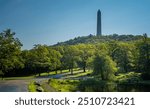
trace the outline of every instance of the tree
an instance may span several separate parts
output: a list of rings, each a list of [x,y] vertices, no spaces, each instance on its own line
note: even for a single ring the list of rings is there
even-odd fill
[[[23,50],[22,53],[22,58],[24,59],[25,69],[23,70],[27,70],[29,73],[30,71],[33,72],[38,73],[40,77],[40,74],[43,72],[48,72],[49,75],[49,71],[53,71],[55,70],[57,74],[57,70],[60,69],[61,65],[61,64],[60,60],[62,56],[61,55],[59,52],[60,51],[57,51],[51,47],[49,47],[45,45],[35,45],[35,47],[33,49],[29,50]]]
[[[73,68],[75,67],[76,63],[79,58],[79,51],[77,47],[72,45],[73,46],[66,46],[64,50],[63,60],[66,66],[71,70],[71,74],[73,74]]]
[[[86,44],[80,44],[76,46],[79,50],[79,55],[80,59],[78,63],[80,67],[81,66],[83,68],[83,72],[86,72],[86,68],[90,57],[92,57],[94,54],[94,47],[92,45],[88,44],[84,45]]]
[[[0,73],[2,76],[2,77],[6,75],[9,75],[10,72],[9,71],[13,69],[17,69],[18,68],[23,67],[23,63],[22,63],[20,55],[21,53],[21,47],[22,45],[20,41],[16,38],[14,38],[15,33],[13,31],[12,33],[10,29],[7,29],[7,30],[1,33],[0,34]]]
[[[21,55],[21,57],[23,61],[22,61],[24,65],[23,69],[21,69],[22,75],[28,75],[32,74],[33,73],[32,62],[32,55],[31,50],[22,50]],[[26,74],[24,74],[24,73],[25,73]]]
[[[0,75],[2,78],[3,81],[4,73],[1,69],[0,71]]]
[[[93,71],[95,75],[99,75],[100,73],[102,80],[113,80],[114,77],[114,73],[117,71],[116,64],[108,55],[104,54],[97,54],[93,62],[94,66],[94,71]]]
[[[49,53],[48,56],[50,60],[51,66],[50,64],[50,69],[52,70],[56,70],[55,71],[57,75],[57,70],[61,68],[61,60],[62,56],[59,51],[56,51],[56,50],[49,47],[48,49]]]
[[[49,56],[48,58],[49,52],[46,46],[39,45],[35,45],[35,47],[29,52],[31,52],[30,55],[29,61],[29,65],[31,65],[34,71],[39,74],[39,77],[41,73],[49,70],[49,67],[51,64]]]
[[[117,44],[120,42],[116,41],[112,41],[109,43],[108,44],[109,54],[108,52],[109,55],[112,59],[114,61],[116,57],[115,58],[116,54],[116,53],[118,49],[119,45]],[[116,36],[115,34],[114,38]]]
[[[119,68],[119,72],[123,72],[128,73],[126,72],[131,71],[134,66],[134,62],[132,61],[134,61],[133,52],[135,48],[134,44],[130,44],[122,42],[119,43],[119,41],[116,45],[116,43],[112,44],[110,44],[110,49],[111,47],[110,51],[110,55],[115,62],[117,63],[117,67]]]
[[[140,71],[144,72],[143,77],[149,79],[150,79],[150,40],[147,36],[147,34],[144,34],[143,36],[143,40],[140,42],[138,47],[139,49],[139,57],[138,62],[140,69]]]

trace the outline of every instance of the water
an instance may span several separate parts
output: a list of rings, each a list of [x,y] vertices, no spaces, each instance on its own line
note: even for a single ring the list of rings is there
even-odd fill
[[[148,84],[122,84],[121,86],[121,84],[117,86],[117,91],[122,92],[150,92],[150,85]]]
[[[100,91],[105,92],[150,92],[150,85],[146,84],[107,84],[106,86],[102,87],[101,87]]]
[[[150,85],[148,84],[118,84],[114,83],[112,84],[106,84],[94,85],[94,84],[90,86],[84,86],[80,87],[79,91],[84,92],[150,92]]]

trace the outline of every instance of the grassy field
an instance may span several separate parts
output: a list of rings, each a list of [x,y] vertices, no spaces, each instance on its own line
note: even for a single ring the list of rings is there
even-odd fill
[[[7,77],[3,78],[3,80],[19,80],[32,79],[36,77],[34,76],[25,76],[21,77]],[[2,79],[2,78],[0,79],[1,81]]]
[[[17,77],[7,77],[3,78],[4,81],[5,80],[20,80],[29,79],[33,79],[40,76],[38,75],[40,74],[36,74],[36,75],[25,76]],[[41,73],[41,77],[48,76],[56,75],[56,72],[54,71],[50,71],[52,72],[47,72]],[[68,70],[64,70],[60,71],[61,70],[57,71],[57,75],[58,74],[68,73],[70,71]],[[79,71],[79,68],[75,68],[74,71]],[[0,78],[1,81],[2,79],[2,78]]]
[[[55,89],[57,90],[55,91],[62,92],[72,92],[77,91],[78,83],[79,85],[79,80],[74,80],[64,79],[66,80],[58,79],[52,79],[49,81],[49,85],[53,87]]]

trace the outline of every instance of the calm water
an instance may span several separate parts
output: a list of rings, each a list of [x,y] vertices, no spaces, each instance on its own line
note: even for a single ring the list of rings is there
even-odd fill
[[[99,91],[106,92],[150,92],[150,85],[146,84],[107,84],[106,86],[102,87],[101,88]]]
[[[124,91],[127,92],[150,92],[150,85],[148,84],[126,84],[122,85],[118,85],[117,87],[117,91],[124,92]]]
[[[114,84],[102,84],[98,85],[84,86],[80,87],[79,91],[80,90],[82,92],[150,92],[150,85],[146,84],[118,84],[112,83]]]

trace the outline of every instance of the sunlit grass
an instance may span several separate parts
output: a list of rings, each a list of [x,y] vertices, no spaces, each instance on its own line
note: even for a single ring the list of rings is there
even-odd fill
[[[58,70],[56,74],[56,71],[46,72],[40,74],[40,76],[47,76],[59,74],[67,73],[71,72],[67,69],[65,70],[61,70],[63,71],[59,70]],[[77,68],[74,68],[73,71],[79,71],[81,69]],[[39,74],[36,74],[36,76],[39,76]]]
[[[24,76],[18,77],[7,77],[3,78],[4,81],[5,80],[20,80],[29,79],[33,79],[39,76],[39,74],[35,74],[37,75]],[[40,74],[41,76],[45,76],[56,75],[56,72],[54,71],[50,71],[52,72],[45,72]],[[64,73],[68,73],[69,72],[68,68],[67,70],[61,70],[63,71],[58,70],[57,73],[58,74]],[[73,70],[77,71],[80,69],[76,68]],[[1,81],[2,79],[2,78],[0,78]]]
[[[130,82],[141,81],[141,73],[129,72],[128,73],[124,73],[120,74],[117,76],[116,77],[116,81],[121,82]]]
[[[34,83],[36,82],[32,81],[28,86],[28,91],[31,92],[36,92],[36,85]]]
[[[69,75],[65,78],[77,78],[87,76],[93,73],[91,72],[93,71],[89,71],[83,72],[80,70],[80,71],[73,74],[74,75]]]
[[[51,79],[49,83],[49,85],[56,89],[57,91],[64,92],[68,92],[77,91],[77,87],[79,83],[79,80],[69,80],[55,79]]]

